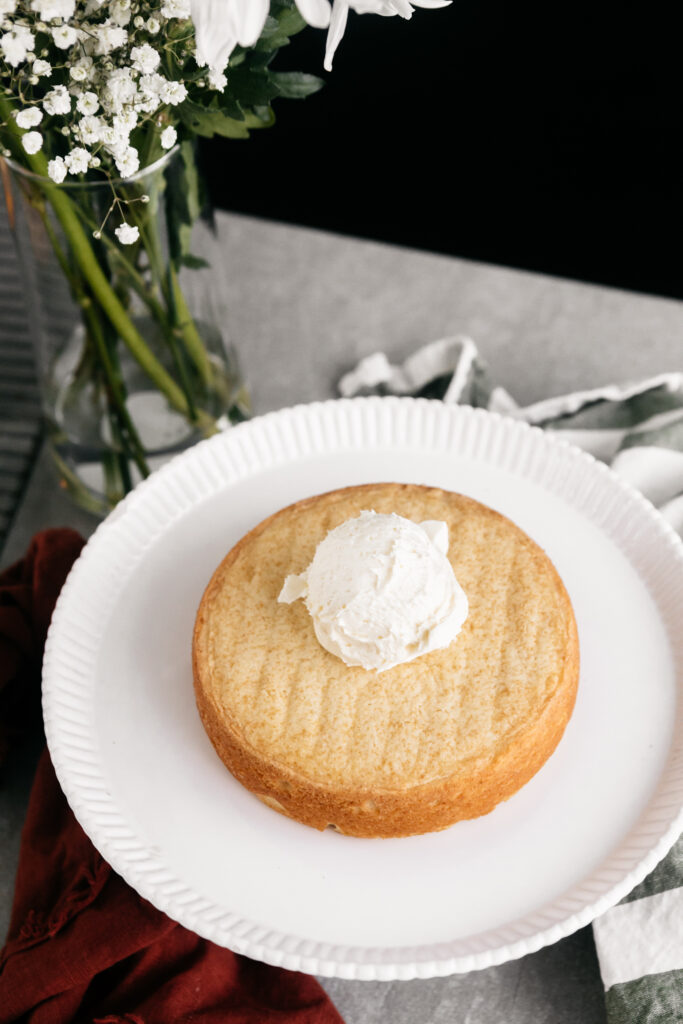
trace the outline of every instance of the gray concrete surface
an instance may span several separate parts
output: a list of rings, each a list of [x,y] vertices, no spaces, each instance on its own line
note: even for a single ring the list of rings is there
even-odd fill
[[[212,246],[212,307],[238,350],[257,414],[287,405],[335,396],[335,381],[363,355],[382,348],[398,360],[425,342],[450,333],[468,333],[476,340],[497,381],[524,404],[556,393],[683,368],[683,306],[677,302],[601,288],[245,218],[220,214],[218,239]],[[327,979],[322,981],[348,1024],[605,1024],[600,977],[590,928],[516,962],[462,976],[411,982],[373,983]],[[87,535],[96,522],[74,508],[59,490],[45,452],[39,460],[1,557],[4,566],[20,555],[35,531],[49,525],[72,525]],[[0,791],[0,935],[6,931],[21,828],[36,752],[33,748],[16,756],[5,773]]]

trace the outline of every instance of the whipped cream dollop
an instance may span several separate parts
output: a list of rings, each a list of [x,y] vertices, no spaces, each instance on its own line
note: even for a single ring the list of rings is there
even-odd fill
[[[449,544],[447,523],[435,520],[417,523],[395,514],[383,514],[368,510],[336,527],[319,543],[312,561],[302,574],[287,576],[278,600],[288,604],[302,597],[311,616],[318,642],[347,665],[382,671],[431,651],[448,646],[456,637],[468,615],[468,601],[446,556]]]

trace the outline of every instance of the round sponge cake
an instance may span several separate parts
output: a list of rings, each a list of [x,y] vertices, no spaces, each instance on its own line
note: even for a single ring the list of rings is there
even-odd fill
[[[247,789],[278,811],[319,830],[331,826],[346,834],[364,837],[398,837],[444,829],[459,820],[483,815],[514,793],[536,773],[558,745],[575,703],[579,662],[577,631],[570,601],[561,580],[545,553],[509,519],[470,499],[435,487],[382,483],[348,488],[299,501],[259,524],[230,551],[215,572],[200,603],[194,632],[193,661],[196,698],[203,724],[222,761]],[[457,639],[448,646],[382,672],[347,666],[318,643],[305,603],[281,604],[277,600],[286,575],[304,571],[328,531],[366,510],[395,513],[415,521],[441,519],[449,525],[449,559],[469,601],[469,615]]]

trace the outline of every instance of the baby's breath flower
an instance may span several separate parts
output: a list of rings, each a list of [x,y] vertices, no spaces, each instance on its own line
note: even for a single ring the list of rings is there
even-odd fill
[[[43,108],[47,114],[52,116],[69,113],[71,109],[71,99],[65,86],[58,85],[48,92],[43,100]]]
[[[115,229],[115,233],[120,243],[127,245],[132,244],[138,240],[139,236],[139,230],[137,226],[130,225],[124,222]]]
[[[43,140],[41,133],[34,131],[30,131],[22,136],[22,144],[25,151],[29,154],[35,154],[42,148]]]
[[[161,98],[164,103],[175,106],[183,102],[187,96],[187,90],[184,84],[178,81],[166,81],[161,92]]]
[[[96,113],[99,107],[99,103],[97,95],[91,91],[85,91],[78,99],[76,105],[79,112],[84,115],[92,115]]]
[[[93,26],[92,31],[93,40],[89,40],[89,45],[93,48],[92,51],[95,55],[104,55],[112,52],[124,46],[128,39],[128,35],[125,29],[121,27],[105,23],[101,25]]]
[[[141,29],[145,26],[145,22],[143,16],[137,15],[134,19],[133,23],[136,29]]]
[[[72,47],[79,40],[79,31],[72,26],[67,24],[63,24],[50,30],[55,44],[58,48],[66,50]]]
[[[81,147],[76,147],[63,159],[70,174],[75,175],[81,174],[87,172],[89,161],[89,154],[87,150]]]
[[[175,145],[177,138],[177,134],[176,129],[172,126],[168,126],[161,134],[160,138],[161,146],[165,149],[169,150]]]
[[[75,0],[32,0],[31,5],[32,10],[37,12],[41,20],[47,22],[57,18],[68,20],[73,17],[75,10]]]
[[[132,67],[145,75],[150,74],[156,70],[160,62],[160,56],[156,50],[148,44],[143,45],[131,48],[130,56]]]
[[[15,113],[15,117],[18,127],[25,129],[35,128],[41,122],[43,115],[41,110],[38,107],[34,106],[25,108]]]
[[[86,54],[81,56],[78,60],[72,63],[70,70],[70,76],[76,81],[83,81],[91,75],[93,68],[93,58]]]
[[[111,125],[105,125],[100,132],[100,140],[110,153],[121,152],[128,143],[127,136]]]
[[[131,7],[130,0],[113,0],[109,7],[111,21],[115,24],[121,26],[126,26],[129,22],[131,18]]]
[[[100,141],[104,127],[104,123],[100,117],[94,116],[85,116],[80,120],[76,126],[75,131],[80,141],[86,146],[93,145]]]
[[[208,84],[209,88],[221,92],[223,92],[227,84],[227,78],[223,72],[215,68],[210,68],[208,76]]]
[[[167,19],[179,19],[183,20],[189,18],[191,13],[190,4],[190,0],[166,0],[160,9],[161,16]]]
[[[139,168],[139,156],[137,151],[133,146],[128,146],[123,152],[114,156],[116,166],[122,178],[128,178],[135,174]]]
[[[48,162],[48,166],[47,168],[49,177],[56,183],[59,184],[63,182],[66,176],[67,172],[66,164],[61,156],[58,156]]]
[[[48,61],[41,59],[37,59],[33,61],[32,70],[33,74],[39,77],[48,77],[52,72],[52,67]]]
[[[127,110],[120,114],[113,115],[112,124],[116,130],[127,135],[135,129],[138,120],[137,115],[133,110]]]
[[[152,36],[158,33],[161,27],[160,22],[154,17],[149,17],[146,23],[146,29]]]
[[[112,113],[121,112],[125,106],[132,103],[135,99],[137,90],[135,81],[133,79],[131,69],[127,67],[113,69],[108,75],[104,87],[100,92],[100,101],[104,109]]]
[[[14,25],[11,30],[4,33],[0,38],[0,52],[8,64],[13,67],[18,67],[26,58],[26,54],[31,51],[34,43],[34,37],[30,30],[21,25]]]
[[[16,10],[17,0],[0,0],[0,21],[3,17],[14,14],[15,10]]]

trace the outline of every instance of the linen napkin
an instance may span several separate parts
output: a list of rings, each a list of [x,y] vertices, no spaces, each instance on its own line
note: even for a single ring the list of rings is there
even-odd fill
[[[631,384],[609,386],[548,399],[522,409],[504,389],[495,386],[472,339],[462,336],[443,338],[415,351],[403,364],[393,366],[382,352],[368,356],[338,382],[341,395],[382,394],[425,396],[500,412],[550,430],[601,458],[658,506],[674,528],[683,537],[683,373],[669,373]],[[654,871],[619,904],[592,923],[605,993],[609,1024],[668,1024],[683,1020],[683,838]]]
[[[36,774],[23,833],[11,922],[6,944],[0,953],[0,1024],[200,1024],[344,1024],[315,978],[248,960],[203,939],[169,919],[130,888],[99,855],[75,819],[58,784],[49,756],[44,750]],[[71,530],[51,530],[37,536],[23,560],[0,575],[0,710],[5,746],[32,722],[28,709],[37,713],[32,724],[39,723],[38,686],[42,649],[54,602],[83,541]]]

